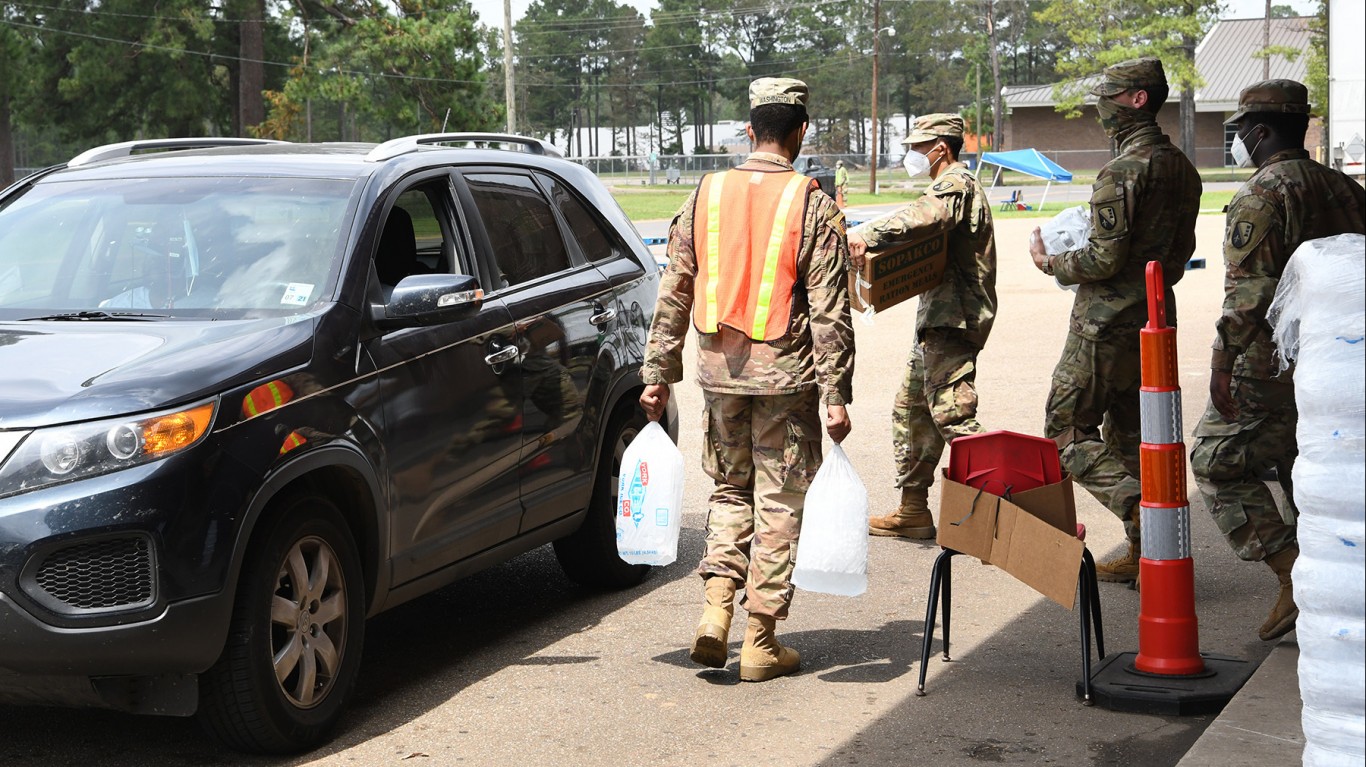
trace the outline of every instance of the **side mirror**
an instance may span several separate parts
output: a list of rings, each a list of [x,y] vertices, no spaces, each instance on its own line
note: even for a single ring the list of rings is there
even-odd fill
[[[424,274],[405,277],[395,286],[387,303],[382,305],[372,304],[370,310],[371,318],[379,328],[387,329],[445,324],[470,316],[482,306],[483,292],[475,277],[464,275],[438,274]]]

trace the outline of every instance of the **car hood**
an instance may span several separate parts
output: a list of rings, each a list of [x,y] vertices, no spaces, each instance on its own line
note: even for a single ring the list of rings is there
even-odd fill
[[[174,406],[217,394],[239,384],[307,363],[311,357],[316,316],[219,321],[95,322],[76,321],[0,323],[0,429],[29,428],[131,414]]]

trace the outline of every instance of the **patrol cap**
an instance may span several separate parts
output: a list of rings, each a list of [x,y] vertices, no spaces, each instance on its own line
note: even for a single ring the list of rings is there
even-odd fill
[[[940,138],[955,137],[961,138],[964,134],[964,120],[960,115],[951,113],[934,113],[918,117],[914,122],[910,132],[902,142],[904,146],[930,141]]]
[[[1132,88],[1142,88],[1146,86],[1168,85],[1161,60],[1154,57],[1144,57],[1121,62],[1105,68],[1101,82],[1092,88],[1090,94],[1098,96],[1114,96]]]
[[[809,97],[809,90],[805,82],[791,78],[766,77],[753,80],[749,89],[750,109],[767,104],[784,104],[797,105],[806,109]]]
[[[1224,124],[1230,124],[1236,122],[1249,113],[1275,113],[1306,114],[1310,112],[1306,86],[1299,82],[1287,79],[1275,79],[1258,82],[1241,90],[1237,111]]]

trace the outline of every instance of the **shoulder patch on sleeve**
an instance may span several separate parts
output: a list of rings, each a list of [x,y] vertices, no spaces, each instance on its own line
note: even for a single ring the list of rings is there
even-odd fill
[[[1244,194],[1230,203],[1227,215],[1224,243],[1225,258],[1230,264],[1240,265],[1252,251],[1260,245],[1273,228],[1276,217],[1274,207],[1270,202],[1255,194]]]
[[[1099,178],[1093,189],[1091,202],[1092,212],[1092,219],[1095,223],[1096,235],[1103,239],[1118,238],[1127,234],[1127,213],[1124,186],[1117,183],[1113,177],[1108,176],[1103,179]]]
[[[843,211],[838,211],[831,219],[831,225],[841,236],[845,236],[847,233],[847,220]]]

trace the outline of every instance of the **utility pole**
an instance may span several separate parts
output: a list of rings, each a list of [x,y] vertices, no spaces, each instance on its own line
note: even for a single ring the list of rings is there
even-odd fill
[[[871,194],[877,194],[878,145],[878,86],[879,38],[881,29],[880,18],[880,0],[874,0],[874,29],[872,60],[871,97],[871,121],[870,185],[869,190]]]
[[[1265,5],[1265,10],[1263,22],[1263,54],[1263,75],[1264,80],[1270,79],[1270,56],[1268,50],[1270,46],[1270,32],[1272,9],[1272,0],[1266,0]]]
[[[980,169],[981,160],[980,158],[983,151],[982,137],[983,137],[982,124],[981,93],[980,61],[974,64],[976,83],[976,116],[974,130],[977,139],[978,157],[977,165]]]
[[[513,62],[513,53],[511,11],[511,0],[503,0],[504,18],[503,30],[505,47],[504,54],[506,115],[507,121],[507,132],[513,134],[517,132]]]

